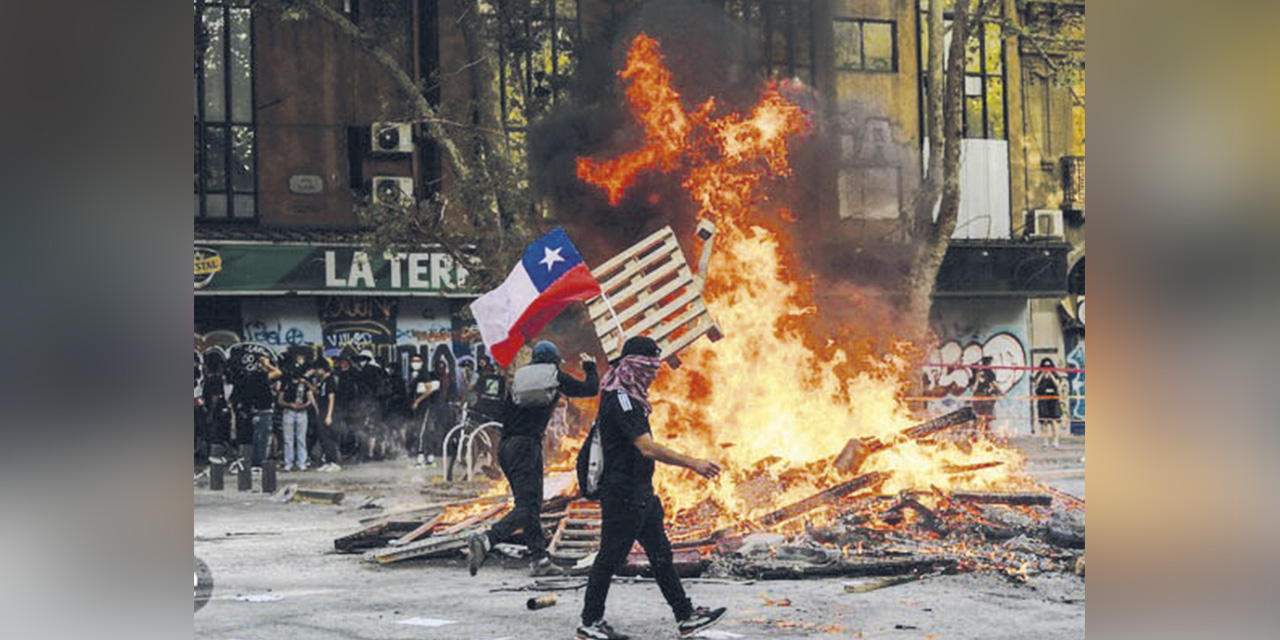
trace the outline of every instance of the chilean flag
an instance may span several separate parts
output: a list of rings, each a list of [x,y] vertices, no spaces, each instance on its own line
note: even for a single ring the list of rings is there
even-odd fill
[[[495,362],[504,367],[508,366],[521,346],[540,331],[546,324],[572,302],[588,300],[600,294],[602,289],[561,227],[557,227],[532,244],[502,284],[474,301],[470,306],[485,344]]]

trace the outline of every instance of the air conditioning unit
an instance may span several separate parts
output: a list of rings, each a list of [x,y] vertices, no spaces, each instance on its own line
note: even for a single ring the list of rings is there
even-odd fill
[[[1064,236],[1063,225],[1063,216],[1061,210],[1033,210],[1027,235],[1032,238],[1060,238]]]
[[[414,150],[411,125],[406,123],[374,123],[371,127],[371,150],[378,153],[409,153]]]
[[[408,177],[382,176],[373,177],[373,198],[376,203],[389,206],[398,205],[406,205],[413,202],[414,183],[412,178]]]

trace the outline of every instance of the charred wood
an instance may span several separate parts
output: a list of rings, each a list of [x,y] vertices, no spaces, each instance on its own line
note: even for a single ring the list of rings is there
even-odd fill
[[[1028,506],[1032,505],[1047,506],[1052,503],[1053,498],[1052,494],[1042,493],[1018,492],[954,492],[949,496],[952,501],[967,502],[981,504],[999,504]]]
[[[835,503],[841,498],[856,491],[883,483],[889,477],[889,473],[876,471],[858,476],[853,479],[827,489],[802,500],[762,516],[759,521],[765,526],[770,526],[806,513],[822,506]]]

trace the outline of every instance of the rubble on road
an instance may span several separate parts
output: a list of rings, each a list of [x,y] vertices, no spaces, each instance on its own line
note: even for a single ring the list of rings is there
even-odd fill
[[[1052,488],[1026,483],[997,490],[902,489],[894,493],[884,491],[895,474],[885,470],[858,472],[869,455],[915,440],[930,437],[974,419],[972,410],[960,410],[904,430],[888,441],[855,439],[827,463],[847,469],[841,479],[798,501],[778,507],[769,500],[786,480],[763,473],[742,480],[738,485],[750,500],[759,500],[758,515],[718,529],[719,506],[709,501],[671,515],[668,526],[676,567],[681,576],[760,580],[839,576],[880,579],[845,589],[856,594],[943,573],[988,571],[1020,584],[1035,575],[1056,572],[1083,576],[1085,536],[1084,501]],[[382,564],[418,559],[465,557],[466,537],[490,526],[510,508],[510,497],[496,484],[486,494],[436,493],[434,502],[394,505],[359,520],[366,528],[333,541],[337,550],[349,553],[365,552],[369,560]],[[571,471],[552,471],[545,486],[542,520],[551,559],[577,577],[586,574],[599,546],[601,526],[599,504],[579,499]],[[618,576],[649,576],[648,559],[636,544]],[[993,464],[980,462],[946,468],[946,473],[969,473]],[[505,556],[519,558],[526,549],[516,544]],[[762,460],[756,467],[764,470],[770,460]]]

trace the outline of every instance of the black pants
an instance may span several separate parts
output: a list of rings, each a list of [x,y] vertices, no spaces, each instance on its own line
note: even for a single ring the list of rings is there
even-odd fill
[[[510,486],[514,500],[514,508],[490,528],[488,535],[492,543],[519,541],[527,545],[534,560],[546,557],[546,540],[541,524],[540,514],[543,497],[543,465],[542,446],[540,440],[525,436],[509,436],[502,439],[498,449],[499,464]],[[513,535],[518,528],[524,531],[523,540],[519,540]]]
[[[325,419],[322,414],[316,423],[318,426],[319,436],[322,452],[327,462],[337,464],[341,464],[341,456],[339,452],[340,432],[342,423],[341,418],[335,415],[332,425],[324,425]]]
[[[634,542],[638,541],[644,550],[661,592],[675,615],[677,621],[688,618],[693,612],[692,604],[685,593],[674,566],[671,548],[663,523],[665,513],[660,499],[652,495],[636,497],[607,492],[601,497],[602,527],[601,546],[590,571],[582,614],[582,622],[588,625],[603,618],[606,599],[613,575],[624,563]]]

